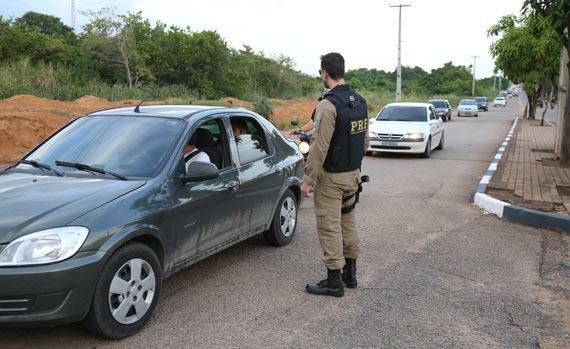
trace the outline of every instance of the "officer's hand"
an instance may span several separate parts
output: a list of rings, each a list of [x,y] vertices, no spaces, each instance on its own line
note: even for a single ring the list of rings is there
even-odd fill
[[[301,192],[304,197],[310,197],[310,193],[312,192],[312,187],[308,185],[304,182],[301,186]]]

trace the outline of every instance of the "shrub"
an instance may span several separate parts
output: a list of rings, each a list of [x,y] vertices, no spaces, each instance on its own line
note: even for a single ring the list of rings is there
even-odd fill
[[[254,107],[254,111],[258,114],[264,117],[265,117],[268,121],[273,113],[273,107],[272,103],[270,99],[266,97],[260,97],[255,103]]]

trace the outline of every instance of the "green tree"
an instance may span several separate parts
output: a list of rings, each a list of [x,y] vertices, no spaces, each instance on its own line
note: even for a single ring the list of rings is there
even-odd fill
[[[456,66],[451,63],[453,62],[446,62],[442,68],[432,69],[430,74],[425,76],[419,81],[419,85],[425,88],[426,91],[431,95],[441,95],[448,94],[469,95],[471,91],[472,73],[464,66]]]
[[[128,87],[132,89],[133,83],[133,73],[140,76],[145,71],[143,62],[138,55],[133,27],[142,21],[141,11],[134,14],[118,15],[114,9],[108,8],[104,8],[98,11],[87,11],[83,13],[90,18],[90,22],[85,25],[81,41],[84,51],[92,55],[106,64],[122,67]]]
[[[570,0],[525,0],[523,7],[523,13],[533,13],[547,21],[554,30],[561,41],[568,54],[569,59],[566,63],[567,69],[567,74],[570,75],[570,4]],[[564,128],[562,131],[561,144],[560,161],[563,166],[570,166],[570,91],[566,91],[565,96],[566,96],[564,114]]]
[[[53,16],[30,11],[25,13],[24,15],[16,19],[14,23],[26,26],[31,29],[46,35],[50,36],[63,38],[67,40],[71,40],[75,38],[75,35],[72,28],[63,23],[60,18]]]
[[[518,18],[514,16],[504,16],[493,26],[489,29],[488,34],[495,37],[502,36],[490,46],[490,53],[495,59],[496,69],[502,70],[511,81],[524,81],[524,89],[530,97],[529,102],[529,118],[535,119],[537,100],[541,95],[545,81],[553,81],[557,75],[559,67],[558,54],[561,48],[561,43],[552,27],[543,18],[530,14]]]

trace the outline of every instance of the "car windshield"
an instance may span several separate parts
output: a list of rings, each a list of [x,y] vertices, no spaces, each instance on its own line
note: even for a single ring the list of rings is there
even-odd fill
[[[505,99],[502,97],[497,97],[496,100],[501,101]]]
[[[486,100],[486,98],[484,97],[477,97],[475,100],[478,102],[485,102]]]
[[[460,103],[460,105],[476,105],[476,102],[473,100],[462,100]]]
[[[429,102],[436,108],[447,108],[447,103],[444,101],[438,101],[434,100]]]
[[[150,177],[156,172],[184,129],[184,121],[170,118],[126,116],[91,116],[78,119],[50,139],[29,155],[25,160],[33,160],[51,166],[67,173],[78,170],[71,167],[57,166],[56,161],[84,164],[128,177]],[[29,168],[29,165],[19,164],[18,168]]]
[[[415,106],[386,106],[380,113],[377,118],[377,120],[386,121],[401,121],[422,122],[427,121],[427,113],[425,107]]]

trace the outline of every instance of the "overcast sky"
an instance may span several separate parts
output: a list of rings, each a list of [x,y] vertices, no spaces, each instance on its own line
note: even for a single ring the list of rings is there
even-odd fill
[[[294,59],[297,69],[312,75],[317,75],[320,55],[331,51],[340,52],[345,57],[347,69],[370,68],[394,70],[397,64],[398,9],[388,7],[399,2],[382,0],[330,0],[326,1],[300,0],[130,0],[121,1],[100,0],[75,0],[77,11],[113,6],[124,12],[142,10],[144,17],[183,27],[189,26],[193,30],[215,30],[223,36],[231,47],[240,48],[244,44],[250,45],[257,51],[263,51],[268,55],[283,54]],[[493,61],[489,54],[489,46],[492,41],[485,33],[502,15],[519,14],[523,0],[410,0],[403,3],[413,5],[402,10],[402,65],[419,66],[428,71],[441,66],[446,62],[467,66],[473,63],[472,55],[477,55],[476,78],[492,76],[494,67]],[[0,16],[17,18],[29,10],[59,16],[66,24],[70,24],[70,0],[0,0]],[[85,23],[86,19],[78,13],[77,17],[78,27]]]

